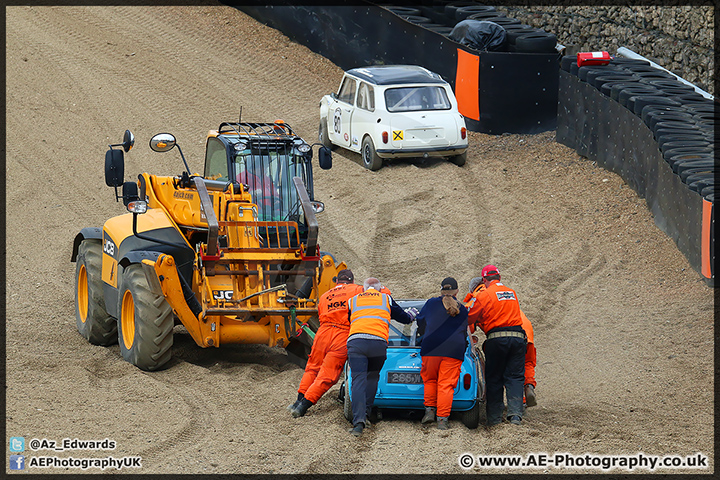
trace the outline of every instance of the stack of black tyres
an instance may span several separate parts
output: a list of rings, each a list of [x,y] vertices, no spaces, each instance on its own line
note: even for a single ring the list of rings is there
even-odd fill
[[[432,5],[406,6],[387,5],[384,7],[408,21],[422,26],[432,31],[448,36],[456,24],[467,19],[483,21],[491,21],[502,26],[506,32],[506,39],[505,46],[501,51],[528,53],[552,53],[556,52],[557,39],[555,35],[522,23],[515,18],[507,17],[492,6],[485,5],[471,1],[451,1],[433,0]]]
[[[420,8],[405,6],[399,6],[389,5],[384,7],[407,21],[423,27],[427,29],[446,36],[452,31],[452,27],[448,26],[444,23],[436,23],[436,21],[425,15],[428,11],[427,8]]]
[[[507,17],[499,13],[493,16],[491,12],[471,14],[467,19],[493,22],[503,27],[506,32],[506,51],[512,52],[529,53],[552,53],[556,52],[557,39],[555,35],[522,23],[517,19],[511,17]],[[458,12],[462,11],[461,7]]]
[[[411,23],[424,26],[428,24],[434,24],[433,20],[423,15],[422,10],[415,7],[387,5],[385,8]],[[435,25],[442,26],[437,24]]]
[[[709,200],[714,200],[716,163],[714,159],[715,141],[715,127],[720,121],[720,113],[716,113],[714,101],[696,92],[694,87],[680,81],[670,73],[652,66],[647,61],[621,58],[612,59],[608,65],[600,65],[577,67],[577,56],[566,56],[561,59],[561,69],[576,76],[582,81],[590,84],[640,117],[652,132],[664,159],[672,169],[689,188]]]

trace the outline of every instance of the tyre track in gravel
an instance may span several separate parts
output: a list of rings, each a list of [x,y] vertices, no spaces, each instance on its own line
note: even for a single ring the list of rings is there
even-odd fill
[[[296,111],[298,103],[316,104],[325,92],[312,89],[318,83],[305,78],[313,72],[303,72],[301,66],[293,63],[289,47],[292,43],[278,32],[276,43],[267,45],[264,53],[251,52],[245,54],[241,32],[234,30],[231,24],[212,25],[213,38],[208,40],[208,24],[200,23],[189,25],[182,23],[182,28],[167,28],[162,32],[189,55],[180,55],[176,60],[197,78],[205,83],[208,91],[213,91],[213,96],[219,99],[230,99],[237,104],[236,109],[243,105],[243,115],[251,119],[263,120],[281,118],[291,111]],[[157,16],[146,20],[153,23],[159,18],[169,25],[179,20],[187,7],[162,8]],[[204,41],[218,44],[218,59],[209,59],[193,55],[195,43]],[[299,118],[293,118],[293,124],[306,125],[310,119],[315,120],[316,112],[303,109]],[[212,19],[213,12],[212,8],[192,7]],[[233,16],[245,16],[242,12],[231,10]],[[257,97],[257,92],[265,92],[261,98]],[[197,69],[201,64],[205,68]],[[292,96],[287,92],[295,92]],[[303,132],[306,137],[310,134]]]
[[[137,453],[149,464],[159,464],[161,460],[166,460],[167,451],[173,451],[175,455],[180,455],[184,452],[189,455],[194,454],[189,450],[197,449],[197,445],[203,445],[210,441],[210,437],[214,431],[210,426],[217,426],[217,419],[222,417],[222,413],[204,395],[187,388],[188,384],[204,384],[205,377],[201,371],[191,376],[186,370],[185,376],[179,386],[176,379],[163,373],[157,374],[147,374],[155,382],[169,390],[170,394],[182,400],[190,414],[184,418],[183,426],[179,431],[163,433],[165,439],[154,443],[151,447],[143,448]]]
[[[472,190],[475,184],[469,177],[469,165],[476,160],[471,153],[466,167],[458,167],[442,159],[413,159],[394,162],[373,173],[368,182],[367,190],[380,192],[389,186],[400,185],[404,176],[411,172],[429,176],[435,180],[428,186],[403,185],[403,195],[398,199],[396,194],[391,201],[383,201],[380,194],[371,215],[361,228],[365,237],[370,239],[365,248],[363,265],[369,265],[370,274],[387,283],[396,298],[426,298],[436,292],[416,285],[436,284],[444,276],[451,275],[463,281],[471,268],[479,263],[484,249],[478,232],[482,230],[482,215]],[[441,245],[429,244],[426,238],[443,238]],[[457,196],[470,201],[456,204]]]

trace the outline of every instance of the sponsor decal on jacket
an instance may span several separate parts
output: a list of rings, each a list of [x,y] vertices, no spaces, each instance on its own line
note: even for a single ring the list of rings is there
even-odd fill
[[[506,300],[516,300],[514,292],[510,291],[504,291],[500,292],[496,292],[496,295],[499,301]]]

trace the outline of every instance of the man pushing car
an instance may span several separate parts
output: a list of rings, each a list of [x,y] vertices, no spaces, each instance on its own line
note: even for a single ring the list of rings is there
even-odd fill
[[[526,335],[522,327],[522,320],[516,292],[501,283],[498,269],[493,265],[488,265],[483,268],[481,275],[482,281],[486,288],[474,294],[469,307],[469,323],[479,325],[488,338],[485,343],[487,391],[486,398],[487,424],[491,426],[502,423],[503,399],[503,388],[507,396],[507,416],[509,423],[521,425],[523,413],[524,364],[527,347]]]
[[[304,416],[309,408],[313,405],[338,381],[347,358],[347,342],[350,325],[348,317],[349,300],[363,290],[362,286],[354,284],[354,275],[350,269],[342,269],[335,279],[336,286],[324,293],[319,300],[318,311],[320,326],[315,336],[304,374],[300,383],[296,402],[288,407],[294,418]]]
[[[468,311],[456,298],[458,291],[457,281],[450,276],[441,281],[440,296],[429,299],[422,308],[416,318],[418,326],[418,334],[422,335],[421,346],[421,355],[422,361],[421,374],[424,386],[424,398],[425,414],[421,421],[423,425],[437,420],[437,427],[443,431],[449,428],[449,416],[451,412],[454,392],[461,370],[462,361],[465,355],[468,323]]]
[[[367,417],[372,406],[376,395],[380,372],[386,359],[390,320],[393,319],[401,323],[408,324],[413,322],[414,316],[407,313],[387,294],[380,292],[383,287],[378,278],[370,277],[364,281],[363,291],[349,300],[349,316],[350,328],[347,343],[348,361],[351,372],[352,426],[351,433],[356,436],[361,435],[367,423]]]

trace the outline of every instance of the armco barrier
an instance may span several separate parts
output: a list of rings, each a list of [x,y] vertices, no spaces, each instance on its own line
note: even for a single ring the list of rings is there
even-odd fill
[[[407,21],[395,13],[371,3],[348,5],[259,5],[226,3],[248,14],[259,21],[279,30],[292,39],[330,60],[343,69],[378,64],[412,64],[422,66],[439,74],[452,85],[458,98],[459,110],[466,118],[466,124],[470,130],[493,134],[512,133],[536,133],[555,129],[557,112],[558,54],[534,53],[479,52],[460,44],[437,32]]]
[[[714,193],[707,193],[704,198],[700,192],[692,190],[673,169],[664,156],[650,127],[643,121],[642,117],[586,81],[581,80],[574,66],[570,72],[561,69],[559,79],[559,93],[557,141],[574,149],[581,155],[596,161],[603,167],[620,175],[640,196],[645,198],[657,226],[673,239],[692,267],[697,270],[709,285],[714,286]],[[708,127],[705,144],[714,150],[713,130]],[[668,109],[669,114],[673,113],[673,108],[679,112],[692,112],[697,110],[680,106]],[[678,127],[694,128],[696,124],[689,120],[684,124],[677,122]],[[704,153],[705,146],[693,147],[700,149],[697,157],[702,158],[708,154]],[[714,166],[710,167],[708,178],[713,178]],[[712,106],[712,101],[694,104]],[[646,115],[652,107],[645,107]]]

